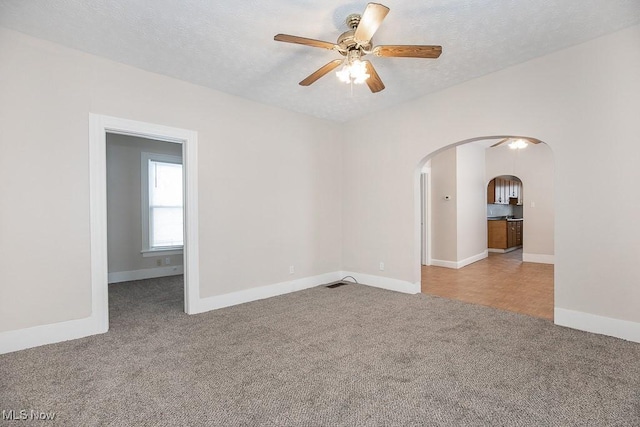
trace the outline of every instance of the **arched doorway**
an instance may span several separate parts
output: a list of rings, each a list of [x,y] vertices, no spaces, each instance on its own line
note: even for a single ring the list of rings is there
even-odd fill
[[[490,179],[487,185],[487,251],[495,253],[506,253],[518,250],[521,255],[523,247],[524,213],[523,215],[524,187],[522,181],[519,177],[512,175],[500,175]],[[519,259],[523,259],[520,254]]]
[[[525,149],[514,150],[505,145],[491,148],[499,140],[513,137],[502,136],[470,139],[456,143],[425,156],[418,166],[420,178],[420,233],[422,292],[499,308],[549,319],[553,319],[553,250],[554,246],[553,171],[553,155],[547,144],[528,145]],[[502,246],[511,246],[491,251],[489,243],[489,217],[499,217],[502,225],[520,227],[519,246],[506,241]],[[505,195],[498,203],[490,203],[489,186],[496,177],[501,177],[500,186]]]

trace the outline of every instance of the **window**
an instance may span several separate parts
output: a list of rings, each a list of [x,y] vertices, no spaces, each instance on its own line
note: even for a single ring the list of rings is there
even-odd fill
[[[143,252],[183,249],[183,170],[180,157],[150,153],[142,153],[142,161],[143,225]]]

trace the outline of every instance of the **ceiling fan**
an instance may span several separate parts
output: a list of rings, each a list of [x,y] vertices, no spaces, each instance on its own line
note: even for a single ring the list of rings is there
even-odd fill
[[[309,86],[320,78],[342,65],[342,69],[335,73],[342,82],[360,84],[366,82],[370,90],[374,93],[384,90],[385,86],[370,61],[360,59],[369,53],[381,57],[438,58],[442,51],[442,46],[412,45],[382,45],[373,47],[372,38],[389,11],[387,6],[369,2],[363,14],[351,14],[346,19],[346,24],[350,29],[339,36],[336,43],[329,42],[284,34],[277,34],[273,39],[277,41],[300,44],[313,47],[335,50],[345,57],[344,59],[336,59],[326,64],[303,80],[299,84],[303,86]]]
[[[533,144],[537,144],[542,141],[532,138],[505,138],[490,146],[489,148],[493,148],[505,143],[509,142],[508,146],[512,149],[521,149],[525,148],[529,143]]]

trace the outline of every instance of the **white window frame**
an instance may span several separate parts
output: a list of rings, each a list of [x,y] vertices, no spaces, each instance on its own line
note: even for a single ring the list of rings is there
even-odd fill
[[[141,152],[141,194],[142,240],[142,248],[141,252],[144,257],[151,257],[161,255],[178,255],[183,254],[183,245],[152,248],[150,245],[150,227],[151,217],[149,202],[149,161],[154,161],[166,163],[171,163],[183,165],[182,158],[178,156],[147,152]],[[183,219],[184,217],[184,168],[183,166]]]

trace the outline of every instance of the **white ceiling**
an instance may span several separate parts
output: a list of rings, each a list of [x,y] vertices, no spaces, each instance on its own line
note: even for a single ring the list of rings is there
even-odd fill
[[[444,46],[440,59],[371,58],[387,88],[373,95],[365,85],[351,87],[342,83],[331,73],[309,87],[300,87],[298,82],[330,60],[341,57],[337,52],[273,41],[274,34],[284,33],[334,42],[339,34],[347,29],[344,20],[349,13],[362,13],[368,1],[330,0],[275,0],[261,1],[179,0],[0,0],[0,25],[31,35],[140,68],[191,82],[249,99],[331,120],[346,121],[462,82],[623,28],[640,22],[640,0],[381,0],[391,11],[374,37],[374,44],[434,44]]]

